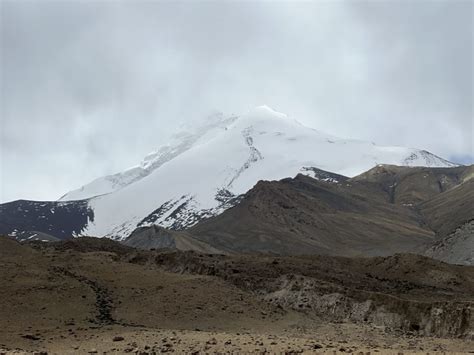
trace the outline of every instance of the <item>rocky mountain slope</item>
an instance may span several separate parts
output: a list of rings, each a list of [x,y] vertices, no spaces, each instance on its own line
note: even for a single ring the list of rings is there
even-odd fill
[[[223,251],[215,248],[206,243],[194,238],[187,231],[178,231],[168,230],[160,226],[153,225],[153,226],[137,228],[129,237],[122,241],[122,244],[139,249],[149,250],[152,249],[161,249],[180,250],[184,251],[191,250],[204,253],[223,253]]]
[[[187,231],[195,237],[217,248],[230,252],[267,252],[279,254],[320,254],[353,256],[358,255],[389,255],[399,252],[414,252],[421,253],[450,233],[474,219],[474,197],[473,180],[465,177],[472,176],[473,167],[437,168],[411,168],[392,166],[379,166],[351,179],[340,177],[328,182],[300,175],[295,178],[269,182],[260,182],[246,194],[238,205],[217,216],[202,222]],[[468,232],[463,234],[465,239],[466,253],[472,257],[474,253],[472,246],[474,236]],[[458,238],[451,238],[451,246]]]
[[[408,166],[446,167],[455,165],[426,151],[409,148],[380,146],[367,142],[337,138],[304,126],[283,114],[261,106],[239,117],[233,116],[214,115],[202,125],[178,136],[169,144],[148,155],[141,164],[124,172],[98,179],[78,189],[65,194],[59,202],[18,201],[0,206],[2,221],[0,232],[11,233],[16,227],[19,231],[30,228],[62,238],[80,235],[106,236],[117,239],[124,239],[136,228],[155,224],[167,228],[177,230],[193,226],[201,220],[221,213],[238,202],[239,196],[245,193],[260,180],[277,180],[302,174],[322,179],[314,173],[319,169],[351,177],[361,173],[381,163]],[[55,213],[69,212],[63,220],[74,220],[74,224],[57,228]],[[17,215],[21,215],[21,221],[11,221]]]
[[[123,242],[127,245],[143,249],[164,248],[183,250],[194,250],[207,253],[238,253],[247,252],[270,253],[285,255],[306,254],[320,254],[353,256],[390,255],[400,252],[413,252],[427,255],[448,262],[472,265],[474,256],[474,235],[470,226],[474,218],[474,208],[473,167],[433,168],[380,165],[360,175],[351,178],[313,168],[309,170],[315,178],[300,174],[294,179],[287,178],[280,181],[261,181],[252,189],[240,197],[240,203],[220,215],[203,221],[184,231],[176,231],[153,225],[138,228]],[[48,203],[34,204],[50,214],[52,218],[59,218],[58,225],[53,225],[52,220],[42,219],[45,228],[56,228],[65,225],[61,216],[71,210],[76,202],[60,202],[53,208]],[[17,240],[26,240],[32,236],[47,235],[39,232],[16,232]],[[83,219],[88,214],[87,207],[79,211]],[[28,218],[20,219],[21,214],[15,217],[24,223],[28,223]],[[22,206],[22,214],[27,214],[26,208]]]
[[[430,257],[449,263],[464,265],[474,265],[474,220],[472,220],[462,225],[453,232],[441,239],[436,241],[426,250],[424,254]]]
[[[242,252],[266,252],[286,255],[291,254],[366,255],[387,255],[403,251],[412,251],[418,246],[434,238],[434,233],[422,225],[417,214],[406,208],[385,202],[380,196],[372,196],[373,191],[364,188],[356,189],[352,188],[345,183],[337,184],[321,182],[299,174],[295,179],[287,179],[276,182],[260,182],[246,194],[240,204],[211,219],[202,222],[189,230],[195,237],[223,250]]]
[[[69,239],[75,235],[79,235],[86,225],[94,219],[94,215],[88,204],[87,200],[65,202],[51,201],[38,201],[18,200],[7,203],[0,204],[0,234],[6,234],[20,240],[24,239],[23,234],[39,233],[38,232],[60,239]]]

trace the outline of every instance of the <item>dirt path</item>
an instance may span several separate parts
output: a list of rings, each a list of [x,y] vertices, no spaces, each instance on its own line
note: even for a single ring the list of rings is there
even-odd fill
[[[77,274],[67,269],[60,267],[55,267],[51,269],[55,272],[74,279],[89,286],[95,294],[96,300],[95,304],[97,313],[95,321],[98,324],[116,324],[117,322],[113,319],[112,315],[113,303],[112,297],[108,289],[102,286],[96,281],[89,279],[82,275]]]

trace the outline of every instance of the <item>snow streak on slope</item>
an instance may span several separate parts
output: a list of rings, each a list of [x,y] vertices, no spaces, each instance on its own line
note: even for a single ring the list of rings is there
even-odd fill
[[[118,183],[103,183],[108,188],[100,189],[90,186],[98,182],[111,181],[109,176],[84,187],[82,191],[77,190],[65,195],[64,199],[89,197],[99,190],[106,194],[90,199],[89,206],[94,212],[94,220],[90,222],[82,233],[83,235],[106,236],[119,239],[126,237],[138,226],[156,224],[175,229],[186,228],[205,218],[218,214],[237,203],[239,196],[249,190],[259,180],[276,180],[302,173],[313,176],[316,168],[347,176],[355,176],[379,164],[434,166],[442,167],[455,165],[425,151],[399,147],[381,147],[367,142],[340,139],[320,133],[262,105],[239,118],[233,117],[226,119],[222,116],[196,133],[184,136],[181,141],[160,150],[147,158],[139,167],[139,172],[116,174]]]

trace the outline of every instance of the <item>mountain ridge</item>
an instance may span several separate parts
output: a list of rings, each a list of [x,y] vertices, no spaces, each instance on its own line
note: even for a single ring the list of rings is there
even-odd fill
[[[301,172],[311,174],[307,169],[312,167],[344,175],[352,176],[380,163],[396,163],[408,165],[452,166],[453,164],[419,150],[397,147],[379,147],[367,142],[339,139],[323,134],[265,106],[261,106],[238,118],[219,116],[212,123],[195,135],[180,149],[170,148],[175,155],[143,178],[111,193],[89,199],[89,206],[94,212],[94,222],[89,223],[81,234],[114,237],[122,240],[137,227],[155,224],[174,229],[185,229],[204,219],[221,213],[236,203],[238,196],[246,192],[259,180],[277,180],[287,177],[292,177]],[[161,160],[163,155],[157,155],[149,161],[150,166],[154,166],[153,159]]]
[[[327,174],[352,177],[382,163],[403,165],[450,166],[454,164],[424,151],[410,148],[378,146],[372,143],[355,140],[342,139],[319,132],[265,106],[260,106],[239,117],[216,114],[203,125],[185,134],[178,135],[175,142],[148,155],[140,165],[121,173],[94,180],[92,184],[66,194],[59,202],[69,204],[75,202],[86,206],[87,217],[81,228],[71,230],[74,236],[92,235],[122,240],[132,233],[135,228],[156,225],[177,230],[188,228],[207,218],[218,215],[239,202],[240,198],[260,180],[272,181],[295,176],[300,173],[323,179],[320,175],[322,170]],[[16,203],[7,208],[22,207]],[[53,218],[45,209],[42,219],[46,214]]]
[[[470,264],[474,261],[474,237],[472,226],[474,218],[474,180],[464,178],[471,175],[474,166],[447,168],[410,168],[387,165],[376,167],[354,178],[347,178],[338,182],[319,180],[300,174],[293,179],[285,179],[278,181],[261,181],[244,196],[239,204],[219,215],[203,221],[187,230],[194,237],[215,247],[231,253],[270,253],[282,255],[317,254],[350,256],[384,256],[399,253],[414,253],[431,256],[447,262]]]
[[[114,192],[131,184],[147,176],[164,164],[192,148],[195,144],[199,145],[201,139],[207,136],[213,137],[231,128],[236,121],[247,128],[241,132],[250,148],[253,140],[250,136],[252,126],[256,124],[264,124],[269,125],[280,120],[290,122],[295,125],[309,129],[315,132],[332,144],[337,142],[363,144],[368,143],[361,140],[351,139],[343,139],[327,134],[306,126],[282,113],[277,112],[264,105],[255,108],[245,115],[239,116],[234,115],[227,117],[220,113],[212,115],[202,124],[193,129],[175,134],[170,142],[157,150],[148,154],[139,165],[132,167],[121,172],[98,178],[76,190],[72,190],[61,197],[59,201],[79,200],[86,199]],[[408,149],[409,153],[398,165],[414,166],[421,161],[425,162],[427,166],[457,166],[450,162],[425,150],[399,147],[380,147],[384,148],[395,148]],[[258,150],[252,149],[253,154],[252,160],[259,156]],[[357,174],[344,174],[350,177]],[[278,135],[284,132],[277,132]],[[324,169],[328,171],[334,170]]]

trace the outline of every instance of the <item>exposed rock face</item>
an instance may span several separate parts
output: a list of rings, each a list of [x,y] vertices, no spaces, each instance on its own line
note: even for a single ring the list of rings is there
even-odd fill
[[[383,326],[389,329],[416,333],[420,335],[443,337],[460,337],[473,338],[474,334],[472,327],[474,323],[474,309],[471,304],[464,302],[453,303],[449,302],[435,302],[428,304],[412,300],[400,299],[390,295],[376,294],[362,294],[356,291],[351,291],[347,293],[323,293],[317,279],[294,275],[285,275],[276,281],[278,290],[265,295],[264,299],[282,307],[316,314],[330,321],[342,322],[369,323],[379,326]]]
[[[7,203],[0,204],[0,234],[7,234],[13,237],[19,236],[21,241],[21,236],[24,231],[30,237],[32,232],[45,234],[58,239],[68,239],[80,234],[88,223],[94,220],[94,212],[89,208],[87,200],[64,202],[56,202],[19,200]]]
[[[446,262],[454,264],[474,265],[474,220],[463,225],[447,236],[436,242],[426,251],[425,255]]]
[[[474,267],[448,265],[425,257],[413,255],[397,255],[385,258],[349,258],[314,256],[308,257],[230,256],[211,257],[192,253],[171,253],[157,256],[152,259],[167,270],[180,273],[192,273],[217,276],[247,291],[253,292],[266,301],[284,309],[290,309],[321,317],[331,322],[342,322],[365,323],[384,327],[389,330],[426,336],[474,338]]]

